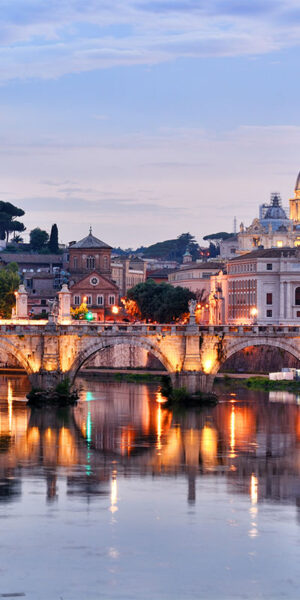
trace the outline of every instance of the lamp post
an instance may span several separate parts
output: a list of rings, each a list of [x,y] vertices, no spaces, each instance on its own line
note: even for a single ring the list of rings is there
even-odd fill
[[[118,315],[119,311],[119,307],[115,305],[111,307],[113,308],[111,309],[114,316],[114,324],[116,321],[116,316]]]

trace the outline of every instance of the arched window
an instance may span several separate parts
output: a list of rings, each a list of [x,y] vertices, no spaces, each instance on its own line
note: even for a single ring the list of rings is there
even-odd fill
[[[295,305],[300,305],[300,287],[297,287],[295,290]]]
[[[108,257],[106,256],[104,256],[103,260],[104,266],[105,271],[108,267]]]
[[[95,267],[95,258],[92,256],[91,256],[86,259],[86,265],[87,269],[94,269]]]

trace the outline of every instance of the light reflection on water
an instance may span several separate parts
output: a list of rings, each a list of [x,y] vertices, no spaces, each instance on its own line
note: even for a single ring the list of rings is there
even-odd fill
[[[299,597],[298,568],[300,553],[300,408],[297,398],[244,390],[234,393],[222,391],[217,407],[173,413],[164,406],[156,385],[97,382],[92,379],[81,379],[81,400],[75,409],[31,411],[24,402],[27,378],[0,376],[0,521],[1,525],[0,594],[23,593],[29,598],[70,599],[116,598],[120,599],[259,598]]]

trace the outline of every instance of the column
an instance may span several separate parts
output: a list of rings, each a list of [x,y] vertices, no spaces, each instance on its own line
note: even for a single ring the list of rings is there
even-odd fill
[[[18,291],[15,292],[16,302],[14,313],[14,317],[18,319],[24,319],[28,318],[28,294],[23,284],[22,283],[19,287]]]
[[[61,291],[58,294],[59,299],[58,320],[59,324],[67,324],[71,323],[71,315],[70,311],[71,301],[71,294],[66,284],[63,284]]]
[[[279,317],[280,321],[283,321],[285,316],[284,304],[285,296],[284,291],[284,287],[286,282],[282,281],[280,281],[280,285],[279,304]]]

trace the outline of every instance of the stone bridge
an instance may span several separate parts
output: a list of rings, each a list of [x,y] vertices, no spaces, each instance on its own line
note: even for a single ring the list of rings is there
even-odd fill
[[[0,350],[15,358],[28,374],[32,385],[46,389],[67,377],[74,383],[76,375],[84,363],[96,353],[120,344],[144,348],[154,355],[160,361],[172,378],[173,383],[178,387],[185,386],[191,392],[199,390],[208,391],[212,388],[213,380],[223,362],[233,354],[249,346],[264,345],[280,348],[290,353],[300,361],[300,327],[218,326],[203,327],[194,324],[180,325],[125,324],[121,323],[110,324],[73,321],[67,325],[44,321],[34,322],[22,319],[0,322]]]

